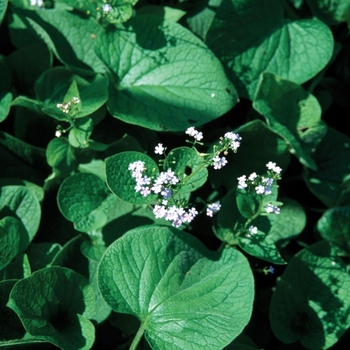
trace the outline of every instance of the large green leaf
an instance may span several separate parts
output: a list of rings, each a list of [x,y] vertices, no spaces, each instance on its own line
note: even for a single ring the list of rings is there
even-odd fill
[[[115,201],[114,195],[109,192],[106,185],[98,176],[87,173],[78,173],[64,180],[60,187],[57,198],[60,211],[66,218],[74,223],[75,229],[82,232],[88,232],[101,227],[107,223],[108,219],[108,213]]]
[[[95,306],[95,297],[92,289],[84,277],[73,271],[62,267],[50,267],[35,272],[29,277],[21,280],[16,283],[11,292],[9,301],[6,305],[18,314],[27,332],[36,338],[45,340],[65,350],[90,349],[94,341],[94,326],[88,319],[93,315]]]
[[[218,10],[207,35],[207,43],[224,65],[229,76],[238,90],[240,96],[253,98],[259,77],[263,71],[273,73],[283,78],[299,84],[303,83],[310,79],[323,69],[332,57],[333,47],[333,38],[330,29],[322,22],[316,19],[309,19],[291,20],[283,17],[283,2],[279,0],[223,0]]]
[[[261,77],[253,103],[254,108],[265,117],[271,129],[285,139],[289,146],[291,153],[295,154],[301,163],[316,171],[316,165],[311,156],[327,130],[326,124],[321,119],[321,108],[316,98],[298,85],[294,83],[280,78],[270,73],[264,73]]]
[[[226,249],[221,252],[210,252],[195,238],[174,228],[149,226],[131,230],[109,247],[102,258],[99,273],[99,284],[102,295],[114,311],[135,315],[142,321],[139,333],[146,332],[146,338],[153,349],[217,349],[221,349],[239,335],[249,320],[251,315],[254,290],[252,274],[247,260],[236,249]]]
[[[273,332],[281,341],[287,344],[293,343],[299,340],[307,349],[326,349],[332,346],[341,336],[350,325],[350,277],[344,264],[335,251],[327,242],[323,241],[315,244],[295,255],[291,260],[277,285],[270,304],[270,321]]]
[[[227,78],[219,61],[201,40],[197,38],[190,32],[176,23],[168,22],[157,16],[141,15],[129,20],[125,26],[121,25],[107,31],[105,35],[99,36],[96,48],[96,52],[106,65],[110,74],[110,94],[108,105],[110,113],[115,117],[129,123],[143,126],[155,130],[163,130],[182,131],[193,125],[202,125],[222,115],[234,106],[237,101],[237,97],[234,87]]]
[[[15,8],[15,12],[27,26],[31,27],[53,52],[59,60],[69,67],[82,74],[87,73],[91,74],[95,72],[103,73],[103,64],[96,55],[94,51],[95,42],[97,37],[102,34],[102,28],[93,18],[84,16],[79,16],[71,12],[57,9],[46,9],[43,11],[25,11]]]
[[[16,225],[21,237],[19,244],[18,252],[23,252],[29,243],[34,237],[39,227],[41,216],[41,208],[38,200],[32,191],[23,186],[5,186],[0,188],[0,218],[10,216],[22,222],[25,233],[21,233],[23,229]]]

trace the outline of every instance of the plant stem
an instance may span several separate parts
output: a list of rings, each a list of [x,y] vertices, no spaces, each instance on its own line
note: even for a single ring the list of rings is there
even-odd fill
[[[144,333],[144,323],[141,323],[141,325],[137,332],[129,349],[130,350],[136,350],[139,343]]]

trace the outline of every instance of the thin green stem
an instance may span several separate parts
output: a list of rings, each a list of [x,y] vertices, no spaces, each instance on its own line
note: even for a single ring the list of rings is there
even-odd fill
[[[137,334],[136,334],[130,347],[129,350],[136,350],[139,343],[143,335],[145,330],[144,328],[144,324],[143,322],[138,330]]]

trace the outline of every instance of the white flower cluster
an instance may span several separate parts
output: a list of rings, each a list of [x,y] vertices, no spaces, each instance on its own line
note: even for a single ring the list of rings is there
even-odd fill
[[[60,109],[63,113],[68,114],[70,111],[71,106],[75,104],[79,104],[81,102],[79,98],[75,97],[73,97],[69,102],[61,104],[57,104],[56,107]]]
[[[102,5],[102,10],[103,14],[106,14],[112,10],[112,6],[109,4],[106,4]]]
[[[232,149],[235,153],[240,145],[241,138],[238,134],[231,132],[227,132],[224,136],[220,138],[220,145],[222,146],[220,150],[216,152],[214,157],[212,159],[212,164],[215,170],[220,169],[225,166],[228,162],[225,156],[221,157],[218,155],[222,152],[227,155],[227,149]],[[201,141],[203,138],[203,133],[198,131],[193,127],[189,127],[185,133],[195,138],[196,141]],[[158,153],[157,149],[155,153]]]
[[[230,148],[235,152],[237,152],[237,150],[240,146],[241,143],[240,142],[242,139],[239,134],[231,132],[228,132],[224,134],[224,139],[229,140],[230,144]]]
[[[214,214],[220,210],[221,206],[220,202],[218,201],[214,203],[208,205],[206,211],[206,215],[210,217],[213,217],[213,213]]]
[[[251,225],[248,230],[250,232],[247,234],[247,238],[248,236],[249,238],[253,235],[257,234],[258,230],[259,229],[255,226]]]
[[[34,7],[44,8],[45,6],[45,2],[42,0],[30,0],[30,6],[36,6]]]
[[[259,176],[254,172],[247,178],[246,174],[238,178],[238,189],[244,190],[249,187],[254,189],[257,194],[264,195],[268,195],[272,193],[272,186],[275,179],[280,179],[280,174],[282,170],[280,167],[276,166],[276,163],[270,161],[266,165],[268,169],[268,177]],[[280,208],[271,204],[269,204],[264,207],[266,213],[270,213],[279,214],[280,212]]]
[[[172,197],[173,192],[170,187],[177,184],[179,180],[175,173],[170,169],[164,172],[161,172],[156,179],[154,179],[142,174],[146,170],[144,161],[135,161],[137,162],[130,163],[128,168],[131,172],[132,177],[136,180],[136,185],[134,188],[136,192],[140,192],[142,196],[146,197],[152,193],[161,195],[161,205],[155,205],[153,212],[156,218],[164,218],[169,221],[171,221],[173,226],[178,227],[185,223],[190,223],[198,213],[196,209],[192,207],[186,211],[186,209],[179,207],[174,206],[176,205],[169,206],[168,200]]]
[[[196,141],[201,141],[203,138],[203,133],[198,131],[193,127],[189,127],[186,131],[185,133],[195,138]]]

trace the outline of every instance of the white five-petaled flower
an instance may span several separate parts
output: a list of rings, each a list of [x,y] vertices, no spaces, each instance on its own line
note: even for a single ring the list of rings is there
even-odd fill
[[[214,214],[220,210],[221,206],[220,202],[218,200],[217,202],[210,204],[208,204],[206,211],[206,215],[210,217],[213,217],[213,213]]]
[[[228,163],[228,162],[225,157],[221,157],[221,159],[218,155],[216,156],[212,159],[213,161],[213,165],[214,169],[220,169]]]
[[[155,154],[159,154],[159,155],[163,154],[164,150],[163,144],[162,143],[158,143],[158,144],[155,148]]]

